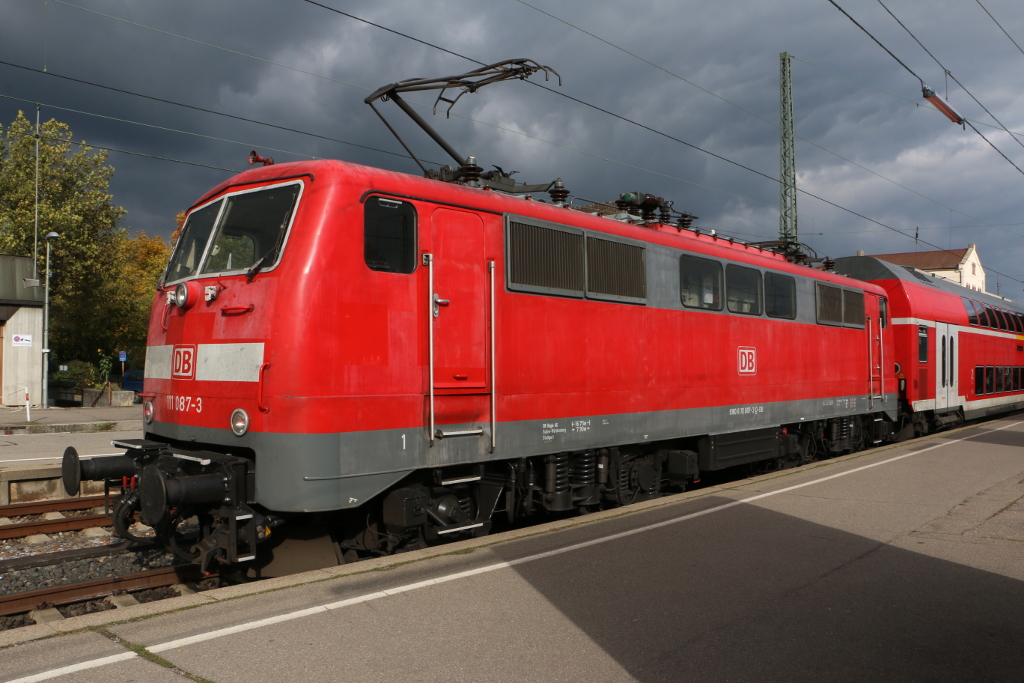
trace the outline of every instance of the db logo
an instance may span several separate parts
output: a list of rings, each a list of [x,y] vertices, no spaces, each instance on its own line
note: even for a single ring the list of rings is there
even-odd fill
[[[174,345],[172,353],[172,377],[178,379],[194,379],[195,373],[196,349],[196,345]]]
[[[739,374],[756,374],[756,349],[752,347],[738,347],[738,370]]]

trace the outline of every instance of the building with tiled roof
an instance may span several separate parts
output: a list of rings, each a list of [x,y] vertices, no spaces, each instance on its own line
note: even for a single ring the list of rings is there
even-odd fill
[[[896,265],[912,267],[978,291],[985,291],[985,273],[976,250],[976,244],[970,243],[967,248],[944,250],[871,255],[873,257]],[[865,255],[863,251],[858,251],[859,256]]]

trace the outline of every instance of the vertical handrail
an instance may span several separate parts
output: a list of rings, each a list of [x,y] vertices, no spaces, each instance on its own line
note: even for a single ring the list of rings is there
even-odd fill
[[[490,398],[491,443],[490,450],[492,454],[496,449],[496,436],[495,432],[496,426],[496,370],[495,365],[496,361],[495,348],[496,327],[495,312],[495,284],[494,279],[495,263],[493,260],[488,262],[490,286]]]
[[[434,442],[435,422],[434,387],[434,351],[433,290],[433,254],[425,253],[422,258],[422,264],[428,268],[428,286],[427,309],[428,335],[428,379],[429,401],[429,444],[432,448]]]
[[[885,397],[884,382],[885,367],[884,352],[884,348],[885,342],[882,331],[881,318],[880,316],[878,337],[880,348],[880,373],[879,377],[880,387],[880,395],[884,406],[886,401]]]
[[[869,410],[873,407],[874,392],[873,383],[874,376],[873,367],[873,343],[872,334],[871,317],[867,316],[866,320],[867,326],[868,355],[869,373],[869,390],[868,394],[869,402]]]
[[[258,373],[257,407],[261,412],[266,413],[270,412],[270,407],[263,404],[263,393],[265,372],[271,365],[271,363],[267,362],[260,365]]]

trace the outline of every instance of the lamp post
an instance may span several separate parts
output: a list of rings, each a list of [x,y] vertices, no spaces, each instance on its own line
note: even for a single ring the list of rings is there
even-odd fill
[[[48,408],[48,363],[50,350],[48,343],[49,321],[49,300],[50,278],[50,259],[51,241],[61,236],[57,233],[52,231],[45,235],[46,245],[46,261],[43,333],[43,372],[42,403],[44,408]]]

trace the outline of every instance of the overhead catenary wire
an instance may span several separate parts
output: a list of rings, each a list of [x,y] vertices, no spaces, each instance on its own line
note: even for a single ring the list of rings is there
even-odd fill
[[[689,80],[670,70],[608,40],[523,0],[517,0],[519,3],[630,56],[704,92],[778,129],[780,125],[700,85]],[[912,193],[947,210],[953,211],[972,220],[985,223],[983,219],[978,218],[957,210],[881,174],[802,136],[797,135],[796,138],[859,168],[904,190]],[[392,30],[343,12],[338,12],[385,30]],[[412,39],[428,45],[430,44],[412,37]],[[304,1],[319,5],[311,0]],[[910,100],[905,100],[916,105],[917,103]],[[443,48],[437,48],[453,54]]]
[[[884,50],[917,80],[924,88],[924,80],[920,77],[864,27],[859,23],[839,5],[833,0],[828,0],[828,2],[838,9],[838,10],[867,35]],[[977,134],[1019,172],[1024,176],[1024,171],[1019,167],[1000,150],[973,125],[969,124],[973,131]],[[910,32],[885,6],[880,0],[878,2],[909,34]],[[911,37],[923,48],[925,47],[911,33]],[[946,69],[939,64],[945,73],[952,77]],[[924,50],[935,59],[927,49]],[[1005,127],[1002,129],[1009,133]],[[961,119],[966,123],[966,119]],[[1011,135],[1011,137],[1017,138]]]
[[[45,103],[39,103],[48,108],[129,124],[175,133],[238,145],[248,148],[259,146],[264,149],[279,153],[291,154],[310,159],[322,159],[315,156],[293,151],[229,139],[211,135],[198,133],[152,124],[76,109]],[[32,104],[34,101],[23,98],[0,94],[0,98]]]
[[[240,171],[232,169],[165,157],[126,150],[112,147],[86,143],[85,141],[78,143],[62,138],[58,138],[42,135],[38,135],[39,139],[62,143],[73,144],[77,144],[81,147],[86,147],[90,149],[96,149],[152,159],[203,168],[234,173],[239,173]],[[36,137],[35,132],[27,132],[11,131],[7,130],[6,135],[19,135],[29,137]]]
[[[1004,131],[1008,133],[1017,144],[1024,148],[1024,143],[1015,136],[1011,134],[1004,124],[969,91],[932,53],[888,7],[881,0],[877,0],[883,8],[931,58],[943,71],[947,75],[998,124]],[[1019,167],[997,148],[971,124],[972,129],[987,142],[1021,173],[1024,173]]]
[[[259,61],[356,88],[366,91],[370,89],[340,80],[244,53],[141,24],[70,3],[65,0],[53,0],[57,3],[152,31]],[[623,116],[538,84],[534,84],[553,93],[661,136],[748,171],[776,183],[780,182],[776,178],[740,163],[719,155],[635,121]],[[805,190],[797,189],[801,193],[869,222],[876,224],[904,237],[911,238],[912,236],[905,232],[852,210]],[[440,47],[411,38],[427,45],[478,64],[482,62]],[[459,117],[475,122],[501,129],[501,127],[465,117]],[[534,139],[543,139],[513,131],[509,131]],[[938,246],[926,243],[941,251],[948,251]],[[316,3],[321,7],[327,6]],[[572,149],[564,145],[559,146]]]
[[[985,7],[979,0],[976,0],[977,3],[1014,45],[1024,56],[1024,50],[1010,35],[1000,23]]]
[[[778,179],[749,167],[709,151],[643,124],[597,106],[578,99],[567,94],[548,88],[541,84],[533,83],[534,85],[558,95],[621,120],[632,124],[656,134],[714,157],[722,160],[777,183],[780,182]],[[834,207],[899,234],[909,238],[910,235],[898,229],[871,218],[826,199],[813,193],[798,188],[799,192]],[[450,50],[436,46],[432,46],[449,54],[460,56],[468,61],[481,65],[484,63],[464,55],[460,55]],[[920,240],[922,242],[942,252],[951,252],[949,250],[933,244]],[[331,8],[311,0],[303,0],[306,2],[332,11],[336,11]],[[432,45],[415,38],[410,38],[422,44]],[[834,5],[841,11],[846,14],[838,5]],[[904,65],[911,74],[914,72]],[[339,14],[351,15],[338,11]],[[879,45],[888,51],[880,42]],[[834,0],[828,0],[834,4]],[[374,23],[373,26],[380,26]],[[895,55],[891,55],[898,60]],[[390,32],[397,33],[395,30]],[[851,21],[855,21],[850,17]],[[920,78],[918,80],[923,83]]]
[[[130,25],[233,54],[326,80],[356,88],[371,93],[372,89],[298,68],[217,45],[128,20],[61,0],[54,0],[63,5]],[[525,133],[468,117],[453,113],[452,115],[466,120],[572,151],[599,159],[603,161],[654,174],[701,188],[774,208],[774,205],[721,189],[707,186],[680,178],[623,162]],[[433,48],[478,64],[483,63],[460,54],[368,21],[359,19],[364,22]],[[410,101],[410,103],[426,108],[432,108],[432,106]],[[311,3],[326,9],[333,9],[319,3]],[[765,177],[776,182],[774,178],[761,174]],[[337,13],[352,16],[338,10]],[[742,167],[757,173],[753,169]],[[561,95],[556,91],[551,91]]]
[[[44,71],[6,61],[0,60],[0,65],[16,68],[42,75],[132,96],[196,111],[272,128],[332,142],[408,159],[407,155],[351,142],[298,129],[200,107],[97,83],[67,76],[48,71]]]

